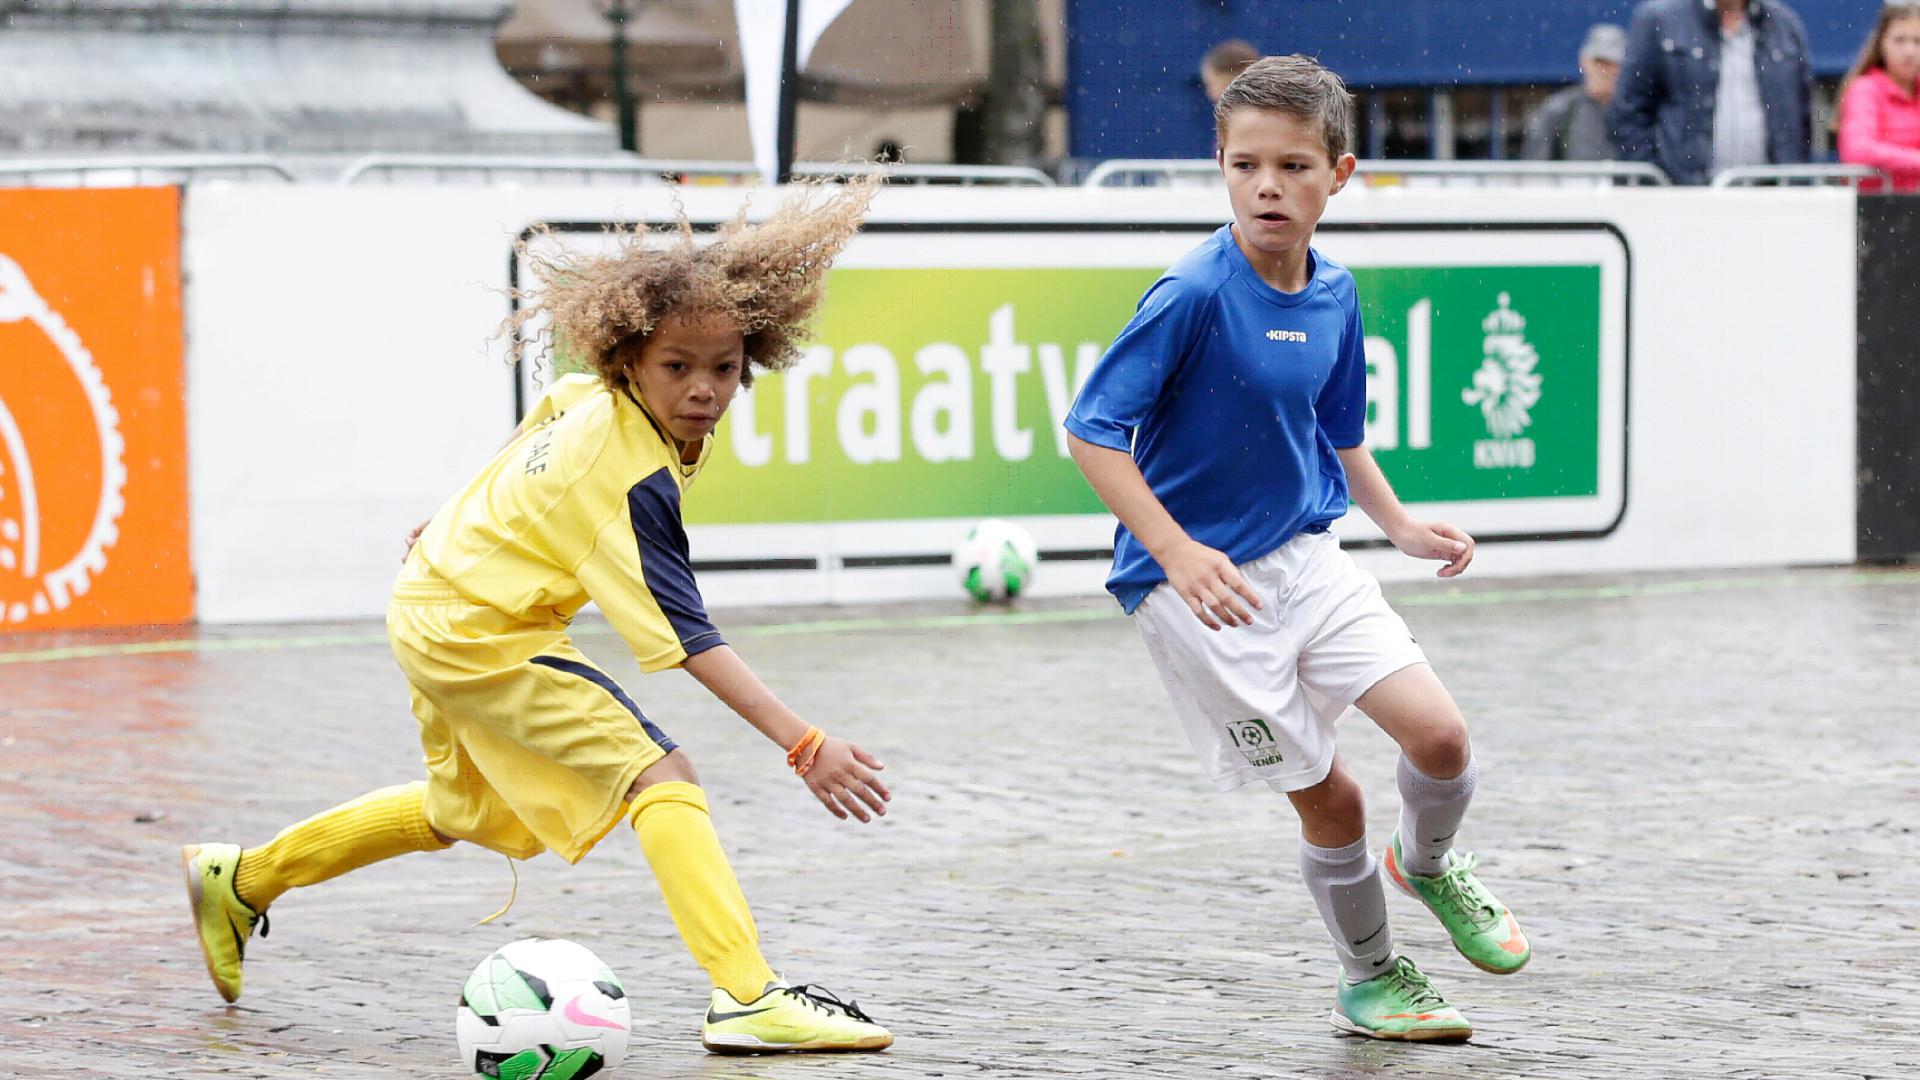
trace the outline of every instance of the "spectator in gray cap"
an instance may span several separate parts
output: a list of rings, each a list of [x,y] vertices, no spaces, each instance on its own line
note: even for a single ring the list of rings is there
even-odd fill
[[[1620,26],[1598,23],[1590,28],[1578,56],[1583,82],[1563,89],[1544,101],[1528,121],[1521,157],[1531,160],[1602,161],[1615,159],[1616,152],[1608,132],[1605,113],[1614,93],[1626,47],[1626,33]]]

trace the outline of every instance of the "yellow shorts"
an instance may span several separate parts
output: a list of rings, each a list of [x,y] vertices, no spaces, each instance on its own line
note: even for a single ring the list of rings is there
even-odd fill
[[[548,848],[576,863],[621,819],[627,792],[639,774],[674,748],[674,743],[652,723],[610,677],[591,665],[567,637],[564,625],[534,626],[467,600],[412,560],[395,588],[388,616],[389,643],[409,682],[429,774],[425,806],[426,819],[439,833],[524,860]]]

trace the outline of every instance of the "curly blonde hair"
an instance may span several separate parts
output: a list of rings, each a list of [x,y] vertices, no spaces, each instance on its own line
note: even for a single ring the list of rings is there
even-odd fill
[[[755,369],[781,370],[793,364],[821,298],[830,264],[859,229],[882,173],[851,177],[822,201],[815,197],[828,183],[805,183],[762,222],[748,222],[746,206],[705,245],[696,245],[694,230],[676,197],[672,241],[659,243],[660,232],[641,225],[614,231],[613,251],[603,254],[537,252],[534,246],[548,234],[537,228],[517,248],[535,283],[513,293],[521,305],[508,322],[514,332],[543,315],[547,320],[536,340],[536,358],[563,352],[574,367],[595,373],[612,390],[627,386],[629,363],[664,319],[676,316],[715,318],[738,324],[743,334],[746,363],[741,384],[750,386]]]

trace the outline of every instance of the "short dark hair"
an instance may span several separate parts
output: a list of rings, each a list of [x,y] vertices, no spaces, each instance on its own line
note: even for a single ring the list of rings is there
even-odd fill
[[[1204,55],[1202,63],[1206,69],[1220,75],[1234,77],[1260,58],[1260,53],[1252,44],[1240,39],[1229,39],[1214,46]]]
[[[1251,64],[1227,87],[1213,109],[1217,135],[1223,139],[1230,116],[1238,109],[1265,109],[1279,112],[1301,121],[1319,124],[1330,158],[1336,161],[1350,149],[1354,100],[1338,76],[1309,56],[1295,55],[1262,57]]]

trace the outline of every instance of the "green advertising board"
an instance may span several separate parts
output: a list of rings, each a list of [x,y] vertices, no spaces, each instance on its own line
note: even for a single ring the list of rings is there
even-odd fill
[[[1132,233],[945,237],[862,236],[833,271],[812,341],[793,370],[763,375],[735,401],[686,513],[689,526],[739,526],[1105,514],[1069,457],[1060,424],[1079,386],[1167,263],[1207,235],[1205,230],[1140,237]],[[1625,253],[1615,234],[1602,230],[1397,232],[1379,229],[1347,235],[1331,229],[1317,245],[1352,269],[1362,302],[1368,365],[1368,442],[1403,501],[1428,507],[1486,538],[1592,533],[1610,528],[1624,507]]]

